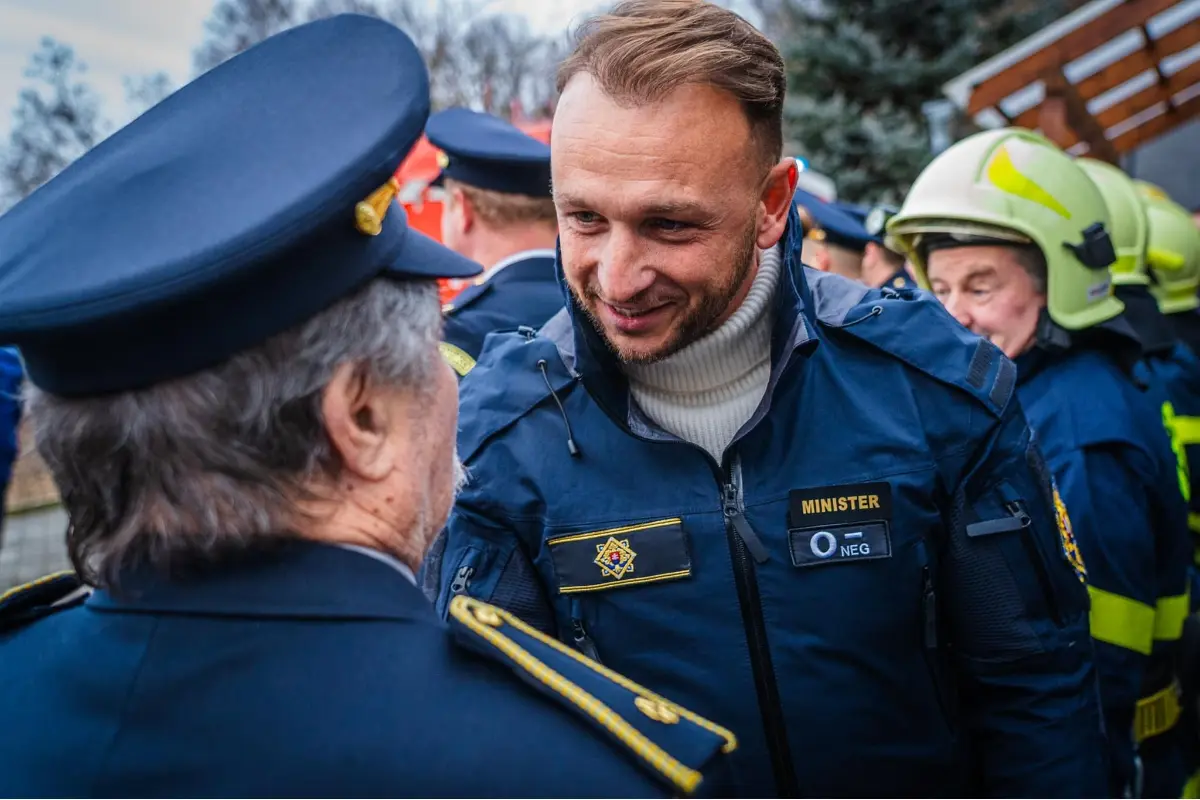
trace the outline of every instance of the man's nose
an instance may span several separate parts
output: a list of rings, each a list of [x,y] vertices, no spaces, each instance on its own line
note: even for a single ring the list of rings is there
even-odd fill
[[[654,281],[654,272],[644,265],[644,254],[635,234],[615,228],[609,235],[601,253],[597,273],[597,278],[604,300],[615,303],[627,302],[651,286]]]
[[[948,296],[944,299],[944,304],[949,313],[962,325],[967,328],[971,328],[973,320],[966,303],[964,303],[960,295],[955,293]]]

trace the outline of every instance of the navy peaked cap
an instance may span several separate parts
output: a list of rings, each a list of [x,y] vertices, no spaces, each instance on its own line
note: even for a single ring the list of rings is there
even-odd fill
[[[424,279],[474,276],[481,268],[408,227],[393,173],[421,135],[430,110],[428,75],[417,48],[401,29],[367,16],[345,15],[305,24],[272,37],[201,76],[104,141],[0,218],[0,342],[19,345],[31,380],[46,391],[71,397],[138,389],[211,367],[308,319],[375,278]]]
[[[526,134],[501,118],[463,108],[451,108],[432,115],[426,127],[426,137],[446,156],[441,160],[442,172],[433,183],[440,186],[447,177],[478,188],[505,193],[542,197],[550,197],[550,149],[548,145]]]
[[[807,218],[802,213],[806,234],[810,237],[860,253],[865,250],[866,243],[873,238],[867,233],[863,223],[856,215],[823,200],[801,189],[796,189],[794,201],[798,207],[807,212]]]

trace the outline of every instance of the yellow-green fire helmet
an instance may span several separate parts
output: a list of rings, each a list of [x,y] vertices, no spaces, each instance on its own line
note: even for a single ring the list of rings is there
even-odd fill
[[[1163,195],[1145,193],[1142,198],[1149,226],[1146,260],[1154,279],[1151,288],[1161,311],[1166,314],[1182,313],[1200,307],[1196,292],[1200,285],[1200,234],[1190,214],[1180,205]]]
[[[1052,320],[1066,330],[1080,330],[1109,320],[1123,312],[1124,306],[1113,294],[1109,266],[1117,259],[1109,235],[1109,212],[1099,191],[1091,179],[1065,152],[1041,135],[1023,129],[1009,128],[982,132],[962,140],[939,155],[920,173],[898,214],[889,221],[888,230],[909,257],[921,286],[929,288],[921,239],[933,234],[949,235],[966,243],[983,241],[1035,244],[1045,257],[1048,271],[1048,311]]]
[[[1171,199],[1167,192],[1157,185],[1137,178],[1134,182],[1141,196],[1150,199],[1162,199],[1169,200]]]
[[[1150,280],[1145,259],[1148,225],[1142,194],[1132,179],[1120,169],[1106,162],[1087,158],[1080,158],[1075,161],[1097,186],[1109,210],[1110,222],[1109,232],[1118,258],[1110,268],[1114,283],[1118,285],[1150,285]]]

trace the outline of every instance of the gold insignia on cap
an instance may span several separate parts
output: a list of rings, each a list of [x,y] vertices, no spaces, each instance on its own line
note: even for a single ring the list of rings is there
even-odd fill
[[[436,160],[437,164],[440,169],[445,169],[450,163],[448,155],[443,150],[438,150],[436,154]]]
[[[355,223],[358,230],[366,235],[377,236],[382,230],[382,223],[391,205],[400,191],[399,181],[393,176],[383,185],[363,201],[359,202],[355,207]]]
[[[809,209],[802,205],[797,205],[798,215],[801,221],[804,232],[804,238],[817,242],[824,241],[825,237],[825,232],[818,226],[814,217]]]

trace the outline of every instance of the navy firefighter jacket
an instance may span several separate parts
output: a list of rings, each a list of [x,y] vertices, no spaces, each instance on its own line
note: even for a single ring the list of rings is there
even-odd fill
[[[478,283],[465,289],[444,307],[443,353],[462,378],[473,367],[488,334],[495,331],[514,330],[521,326],[539,328],[563,307],[563,296],[555,276],[554,250],[537,250],[521,253],[489,270]]]
[[[998,349],[961,328],[928,294],[878,290],[802,267],[799,258],[801,228],[794,211],[783,243],[784,267],[776,295],[770,381],[762,402],[718,463],[708,453],[665,432],[637,408],[615,359],[573,301],[537,334],[491,335],[474,370],[462,384],[459,450],[472,477],[422,571],[442,613],[459,593],[490,601],[737,732],[742,747],[732,757],[738,793],[745,795],[1096,795],[1106,793],[1103,739],[1084,588],[1065,554],[1047,472],[1014,393],[1015,367]]]
[[[1138,715],[1137,701],[1173,691],[1175,652],[1186,611],[1189,544],[1186,528],[1186,509],[1178,481],[1176,463],[1154,392],[1143,392],[1108,354],[1086,348],[1053,355],[1034,351],[1018,358],[1018,393],[1058,487],[1060,511],[1075,534],[1091,597],[1091,625],[1108,734],[1114,790],[1135,781],[1134,740],[1161,734],[1153,720],[1167,717],[1152,708]]]

